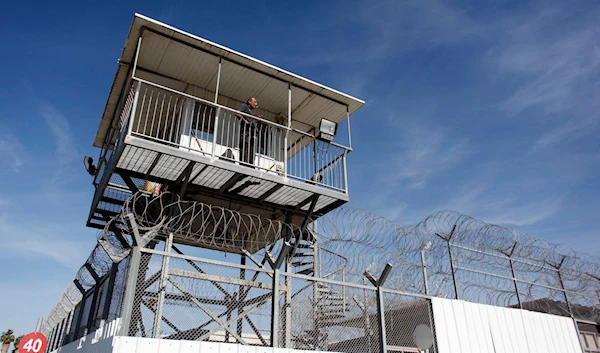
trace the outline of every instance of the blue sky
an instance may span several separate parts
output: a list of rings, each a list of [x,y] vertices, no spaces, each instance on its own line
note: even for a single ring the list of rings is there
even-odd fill
[[[97,156],[98,151],[91,146],[132,18],[135,11],[366,100],[367,104],[352,117],[354,151],[348,159],[351,202],[402,224],[411,224],[438,210],[451,209],[488,222],[505,225],[552,242],[565,242],[576,250],[598,255],[600,251],[600,143],[598,137],[600,122],[600,6],[596,1],[481,2],[421,0],[409,1],[378,1],[252,2],[103,2],[99,4],[30,2],[5,4],[0,19],[3,73],[0,112],[0,264],[6,273],[0,279],[0,330],[12,327],[19,334],[34,330],[37,317],[47,315],[94,246],[97,230],[84,228],[94,188],[82,165],[83,155]]]

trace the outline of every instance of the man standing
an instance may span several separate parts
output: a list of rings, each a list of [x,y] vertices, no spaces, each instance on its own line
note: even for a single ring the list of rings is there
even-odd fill
[[[235,115],[240,119],[240,130],[239,139],[240,161],[252,165],[254,164],[255,148],[255,137],[257,126],[257,121],[249,116],[239,114]],[[252,111],[258,107],[257,101],[255,97],[249,97],[246,103],[241,103],[238,109],[239,111],[248,115],[253,115]],[[262,118],[262,115],[257,117]]]

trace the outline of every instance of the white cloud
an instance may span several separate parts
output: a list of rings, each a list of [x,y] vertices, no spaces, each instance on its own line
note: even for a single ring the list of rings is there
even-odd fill
[[[476,184],[466,183],[460,191],[449,200],[442,208],[451,209],[459,212],[468,214],[485,222],[495,224],[509,226],[525,226],[535,224],[548,219],[557,214],[561,207],[562,201],[559,197],[546,197],[540,200],[529,202],[525,202],[513,193],[495,192],[482,184]]]
[[[510,97],[503,102],[503,109],[511,114],[520,114],[525,117],[543,120],[543,130],[532,148],[535,152],[568,140],[575,140],[596,130],[600,125],[600,105],[597,98],[600,93],[600,86],[596,85],[600,74],[600,25],[597,20],[598,10],[573,15],[574,9],[556,7],[547,7],[539,12],[505,20],[501,23],[505,30],[505,36],[491,49],[489,59],[504,77],[515,79],[517,83]]]
[[[43,255],[53,260],[68,269],[75,271],[82,265],[92,249],[89,241],[75,240],[73,237],[67,236],[68,226],[62,225],[52,225],[50,224],[42,226],[24,224],[16,225],[10,223],[6,216],[0,216],[0,248],[21,253],[24,256],[32,256]]]
[[[413,189],[424,189],[431,178],[463,162],[471,152],[467,138],[453,138],[445,131],[440,127],[429,127],[418,124],[413,124],[413,126],[404,126],[402,130],[403,137],[399,139],[400,142],[399,151],[394,151],[394,155],[398,155],[394,162],[392,169],[393,175],[392,179],[394,183],[405,181],[409,181],[409,187]]]
[[[48,126],[49,126],[54,137],[56,145],[57,158],[59,165],[63,166],[73,161],[77,155],[77,150],[73,141],[68,120],[65,116],[54,107],[47,103],[41,103],[39,108],[40,112]]]
[[[25,149],[16,136],[9,134],[4,133],[0,135],[0,155],[2,155],[2,158],[0,158],[0,170],[5,168],[14,172],[17,172],[24,163],[25,161]]]

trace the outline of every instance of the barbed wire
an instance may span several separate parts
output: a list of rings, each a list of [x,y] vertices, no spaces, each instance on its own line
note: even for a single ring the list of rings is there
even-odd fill
[[[320,245],[348,258],[348,281],[361,283],[366,268],[378,274],[388,262],[395,267],[385,287],[408,292],[455,298],[501,306],[520,306],[534,310],[569,315],[569,306],[578,308],[576,315],[583,319],[600,320],[599,298],[596,292],[600,287],[600,257],[576,252],[566,245],[552,243],[509,228],[486,223],[453,211],[436,212],[414,226],[402,227],[382,217],[363,209],[343,205],[318,220]]]
[[[600,287],[600,258],[576,252],[566,245],[551,243],[509,228],[486,223],[452,211],[436,212],[415,225],[402,227],[367,210],[346,206],[337,209],[318,219],[316,230],[302,229],[296,225],[255,215],[242,213],[222,207],[182,200],[176,195],[165,193],[157,196],[141,192],[133,195],[125,203],[120,213],[109,221],[98,235],[98,243],[42,325],[42,332],[48,335],[52,330],[71,314],[83,297],[78,284],[85,293],[95,286],[97,277],[101,278],[109,272],[112,265],[126,259],[134,242],[134,230],[144,234],[154,233],[160,238],[172,233],[176,242],[206,248],[242,253],[244,249],[261,257],[267,250],[277,254],[284,239],[296,244],[302,241],[310,243],[317,239],[319,275],[349,282],[363,283],[365,270],[378,274],[388,262],[395,267],[385,287],[406,292],[461,299],[502,306],[515,306],[562,315],[573,315],[579,318],[600,321],[597,292]],[[137,228],[133,230],[131,216]]]

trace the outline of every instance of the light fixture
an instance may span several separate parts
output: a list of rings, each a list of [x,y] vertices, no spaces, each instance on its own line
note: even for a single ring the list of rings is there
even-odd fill
[[[93,163],[93,158],[88,156],[85,156],[83,161],[86,171],[92,176],[94,176],[95,175],[97,170],[95,165]]]
[[[319,133],[317,137],[317,138],[328,141],[333,141],[334,138],[337,131],[337,123],[325,119],[321,119],[319,127]]]

